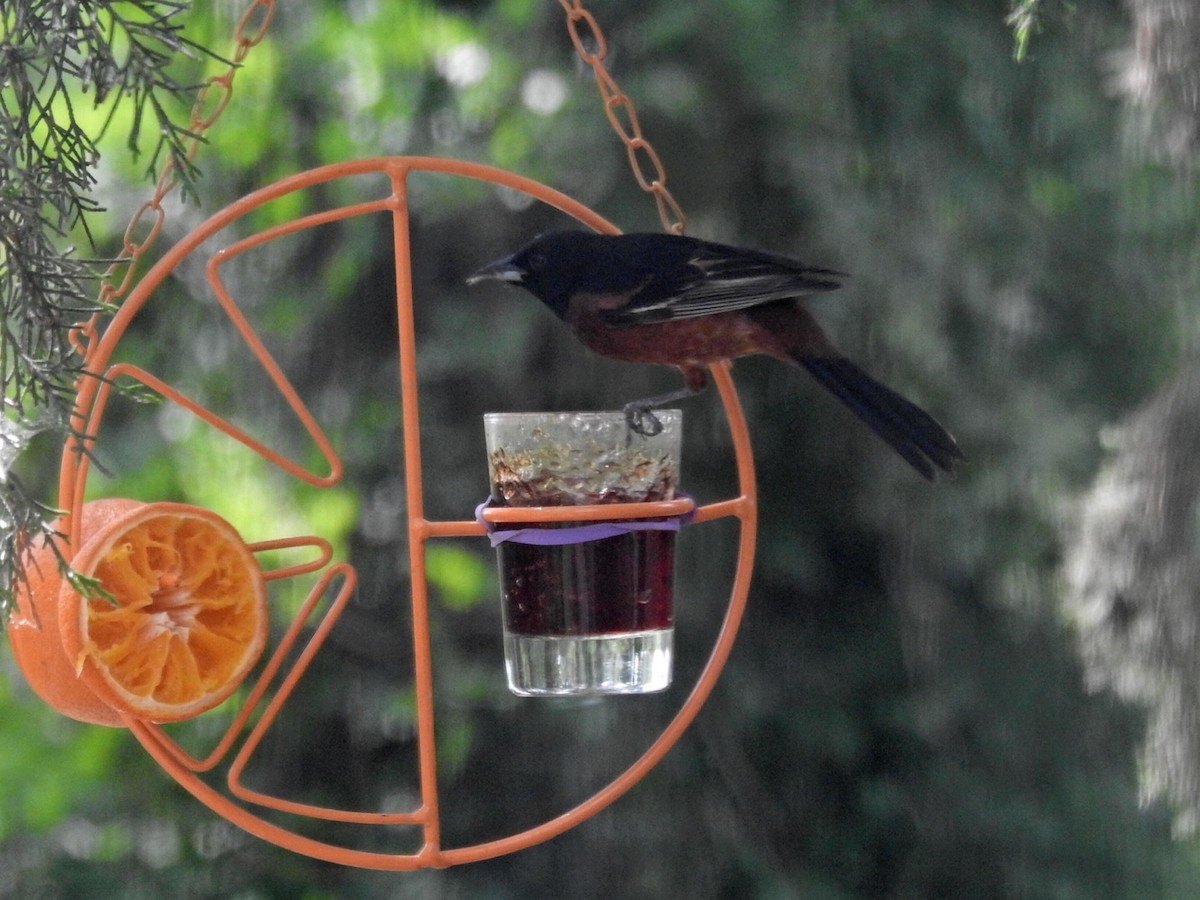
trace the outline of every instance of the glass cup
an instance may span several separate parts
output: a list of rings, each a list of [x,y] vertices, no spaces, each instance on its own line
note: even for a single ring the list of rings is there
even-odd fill
[[[497,546],[503,614],[505,657],[510,690],[522,696],[648,693],[667,688],[672,677],[674,530],[638,529],[596,538],[588,527],[596,522],[527,522],[498,524],[497,530],[525,533],[532,540],[570,539],[571,543],[528,543],[518,539],[502,540]],[[674,499],[678,480],[682,413],[678,409],[654,412],[663,427],[660,433],[649,438],[631,432],[622,412],[492,413],[484,417],[493,506],[538,507],[628,503]],[[633,523],[616,509],[610,522]],[[560,535],[532,534],[553,529],[572,529]]]

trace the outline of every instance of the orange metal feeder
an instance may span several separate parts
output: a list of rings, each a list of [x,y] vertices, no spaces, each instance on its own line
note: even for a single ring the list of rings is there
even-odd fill
[[[409,811],[394,813],[332,809],[261,793],[242,784],[243,772],[355,591],[356,571],[347,560],[335,560],[329,542],[320,536],[299,536],[248,544],[251,553],[287,547],[310,547],[315,553],[306,563],[263,572],[267,581],[318,572],[317,582],[277,643],[267,648],[265,664],[225,733],[202,759],[186,751],[160,726],[123,713],[121,717],[141,744],[176,781],[215,812],[250,833],[292,851],[338,864],[384,870],[407,870],[474,862],[525,848],[570,829],[607,806],[645,776],[682,735],[707,698],[731,650],[748,595],[756,533],[755,479],[747,429],[726,362],[711,369],[730,428],[736,460],[739,495],[695,510],[696,523],[730,516],[739,522],[739,556],[728,610],[710,657],[690,695],[660,735],[634,763],[586,801],[541,825],[486,843],[449,849],[441,845],[425,556],[426,540],[485,535],[484,527],[476,520],[432,521],[424,515],[419,438],[418,389],[409,239],[408,180],[411,173],[435,173],[495,183],[547,203],[594,229],[614,234],[618,229],[569,197],[522,177],[487,166],[435,158],[397,157],[346,162],[304,172],[259,190],[215,214],[165,254],[130,293],[101,334],[94,322],[82,327],[77,339],[88,374],[78,384],[73,423],[76,435],[63,448],[59,492],[70,549],[81,548],[88,535],[81,533],[90,456],[116,378],[135,380],[210,425],[290,475],[320,490],[339,484],[344,468],[325,433],[239,308],[222,275],[222,266],[250,249],[315,226],[370,213],[390,214],[394,247],[405,474],[410,561],[420,802]],[[327,469],[317,473],[273,449],[136,364],[109,361],[128,326],[158,286],[182,261],[226,227],[268,202],[316,185],[371,173],[385,175],[387,187],[377,198],[295,218],[216,249],[206,263],[205,278],[220,305],[318,449]],[[342,847],[293,832],[254,813],[253,806],[328,822],[419,827],[424,837],[418,852],[390,854]],[[485,510],[488,520],[548,521],[566,514],[560,509]],[[622,509],[625,518],[678,515],[691,501],[675,500]],[[328,591],[333,597],[315,630],[288,669],[285,664],[299,644],[304,624]],[[576,521],[611,517],[613,506],[571,507],[568,515]],[[198,775],[226,765],[225,790],[218,790]]]

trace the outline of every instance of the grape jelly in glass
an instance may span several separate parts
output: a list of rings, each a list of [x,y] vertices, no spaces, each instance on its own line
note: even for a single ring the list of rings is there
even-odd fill
[[[506,540],[497,545],[509,688],[519,695],[561,695],[643,693],[664,690],[670,683],[672,670],[674,531],[640,529],[577,541],[578,530],[566,531],[572,542],[548,544]],[[674,499],[678,480],[681,412],[672,410],[654,412],[664,428],[650,438],[630,432],[623,412],[487,414],[485,420],[492,504],[497,506],[532,507],[630,503]],[[591,522],[528,522],[504,522],[499,531],[522,531],[536,540],[537,532],[599,524]],[[624,523],[618,505],[607,522]]]

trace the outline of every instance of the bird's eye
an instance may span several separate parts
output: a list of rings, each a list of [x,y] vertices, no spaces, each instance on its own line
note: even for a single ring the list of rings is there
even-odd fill
[[[539,272],[545,270],[547,263],[546,255],[538,253],[531,256],[529,260],[529,269],[533,272]]]

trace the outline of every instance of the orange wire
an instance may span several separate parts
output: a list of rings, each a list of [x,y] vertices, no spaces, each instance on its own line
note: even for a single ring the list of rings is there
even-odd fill
[[[343,468],[327,437],[240,312],[218,276],[222,263],[281,235],[365,212],[390,211],[393,224],[401,379],[400,411],[403,425],[410,563],[420,800],[414,809],[397,813],[331,809],[262,793],[242,784],[243,772],[352,596],[356,575],[349,563],[339,562],[326,567],[286,630],[228,730],[204,760],[186,753],[162,728],[137,720],[127,720],[133,734],[168,774],[213,811],[249,832],[293,851],[343,865],[392,870],[467,863],[522,849],[561,833],[606,807],[643,778],[681,736],[710,694],[731,649],[747,601],[756,535],[757,501],[748,432],[726,362],[710,369],[728,419],[736,458],[739,496],[696,509],[696,522],[731,516],[740,523],[739,559],[732,586],[730,604],[709,659],[687,699],[656,741],[610,784],[574,808],[538,826],[496,841],[450,849],[441,847],[427,588],[424,561],[426,539],[450,536],[483,536],[485,527],[473,520],[441,522],[425,519],[421,475],[415,333],[408,236],[407,179],[412,172],[433,172],[487,181],[528,194],[603,232],[616,233],[615,227],[574,200],[532,181],[492,167],[450,160],[410,157],[346,162],[304,172],[254,192],[215,214],[164,255],[134,288],[104,331],[85,346],[85,370],[94,374],[80,380],[73,417],[81,431],[64,445],[60,475],[60,504],[72,511],[75,524],[88,480],[87,452],[95,444],[115,376],[139,380],[294,476],[320,487],[336,484]],[[183,259],[224,228],[269,200],[331,180],[379,172],[387,175],[391,191],[385,198],[302,218],[240,240],[218,251],[208,266],[209,280],[226,314],[330,464],[326,476],[308,472],[248,436],[162,380],[138,367],[109,361],[127,327],[155,289]],[[365,824],[420,826],[423,830],[419,851],[395,854],[354,850],[305,837],[264,819],[235,801],[311,818]],[[250,544],[255,551],[313,545],[318,558],[270,574],[279,579],[319,570],[330,562],[328,543],[313,535]],[[196,776],[226,758],[260,704],[264,709],[233,758],[226,777],[228,796]],[[306,623],[339,577],[343,580],[306,645],[286,673],[282,670]],[[558,512],[521,510],[524,520]],[[645,514],[664,514],[658,504],[638,504],[652,509]],[[577,519],[594,511],[575,507],[571,513]],[[607,506],[598,517],[612,517],[613,507]],[[504,511],[495,508],[488,514],[503,519]],[[71,537],[74,547],[79,538],[76,525]],[[282,675],[270,698],[267,690]]]
[[[328,809],[263,794],[241,784],[244,769],[352,595],[356,573],[346,562],[331,565],[330,543],[314,535],[251,543],[253,552],[311,545],[319,550],[314,560],[265,573],[272,580],[325,570],[290,624],[230,726],[203,760],[188,754],[159,727],[139,720],[126,720],[134,735],[169,774],[211,809],[247,831],[296,852],[345,865],[395,870],[469,862],[521,849],[565,831],[607,806],[644,776],[679,739],[711,691],[732,646],[748,595],[756,531],[756,499],[748,433],[726,364],[712,369],[730,424],[737,461],[740,496],[696,509],[695,522],[731,516],[740,520],[739,559],[728,611],[707,666],[680,711],[644,755],[605,788],[577,807],[540,826],[495,842],[449,850],[440,847],[424,542],[431,537],[482,535],[483,527],[476,521],[434,522],[424,519],[420,478],[419,429],[406,192],[409,171],[435,171],[490,181],[528,194],[561,209],[594,229],[614,234],[617,228],[562,194],[501,170],[440,160],[414,158],[343,163],[294,176],[231,204],[173,249],[133,288],[135,265],[159,236],[164,220],[162,202],[179,180],[170,162],[161,172],[152,198],[137,209],[126,230],[122,253],[104,276],[100,302],[112,305],[133,289],[101,336],[98,314],[73,328],[69,338],[84,362],[71,423],[74,433],[64,444],[59,479],[60,504],[66,509],[68,543],[77,547],[90,458],[115,378],[124,376],[144,384],[290,474],[319,488],[339,483],[343,467],[326,436],[241,313],[219,276],[225,260],[282,235],[365,212],[389,209],[393,213],[402,379],[401,412],[405,438],[421,802],[415,811],[388,814]],[[307,471],[140,367],[121,363],[105,368],[126,327],[160,281],[203,240],[266,200],[324,181],[369,171],[387,171],[393,191],[385,200],[301,218],[226,247],[210,260],[206,275],[220,305],[318,447],[330,469],[323,476]],[[298,835],[257,817],[196,777],[225,758],[278,674],[317,605],[339,575],[344,580],[306,646],[280,684],[230,765],[226,781],[231,795],[244,802],[309,817],[366,824],[419,825],[424,829],[421,849],[414,854],[381,854],[338,847]],[[655,149],[642,135],[633,101],[621,91],[603,63],[608,50],[602,30],[580,0],[561,0],[573,44],[582,59],[592,67],[610,124],[624,144],[637,183],[654,196],[665,230],[682,234],[687,219],[666,186],[666,173]],[[220,118],[231,98],[234,74],[250,50],[263,40],[274,13],[274,0],[252,0],[237,23],[231,67],[204,84],[193,107],[185,158],[194,159],[204,132]],[[660,504],[638,504],[646,509],[622,509],[623,516],[676,515],[683,507],[662,513]],[[612,507],[572,509],[574,520],[611,517]],[[522,510],[523,521],[556,517],[555,511]],[[492,521],[504,521],[504,509],[483,514]]]

